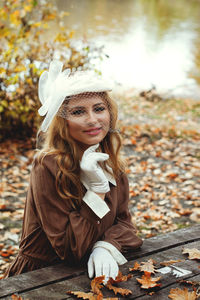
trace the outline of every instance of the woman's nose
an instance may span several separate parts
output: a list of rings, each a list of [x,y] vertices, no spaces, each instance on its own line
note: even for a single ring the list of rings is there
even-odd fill
[[[88,112],[87,118],[87,122],[89,123],[93,123],[91,124],[96,123],[97,119],[97,118],[94,112]]]

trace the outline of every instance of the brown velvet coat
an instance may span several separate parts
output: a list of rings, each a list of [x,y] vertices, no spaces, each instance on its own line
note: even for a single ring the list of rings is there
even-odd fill
[[[105,201],[111,210],[100,220],[91,209],[83,202],[80,210],[74,210],[70,204],[59,196],[56,190],[55,183],[55,179],[58,168],[54,155],[44,157],[42,165],[35,159],[32,168],[29,187],[26,202],[23,223],[23,227],[19,254],[6,272],[6,277],[11,276],[40,268],[54,264],[63,260],[70,265],[77,265],[87,260],[94,244],[98,241],[105,241],[110,243],[114,246],[121,252],[137,248],[142,245],[142,241],[136,234],[136,230],[131,221],[131,216],[128,209],[129,193],[129,187],[126,175],[122,174],[117,181],[117,186],[110,184],[110,191],[106,194]]]

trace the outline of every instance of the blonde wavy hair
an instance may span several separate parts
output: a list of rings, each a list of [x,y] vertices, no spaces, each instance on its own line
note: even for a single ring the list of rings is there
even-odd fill
[[[64,199],[71,202],[71,205],[75,208],[80,207],[81,202],[84,194],[84,188],[80,180],[79,150],[79,146],[75,140],[69,135],[68,124],[66,120],[58,115],[56,115],[52,121],[44,137],[42,148],[38,156],[40,163],[42,163],[43,158],[47,155],[55,155],[59,170],[56,177],[56,188],[60,196]],[[104,139],[100,143],[99,151],[109,154],[109,159],[100,166],[108,172],[109,172],[108,166],[112,168],[115,179],[125,170],[125,161],[120,156],[120,151],[122,144],[120,134],[116,129],[116,125],[118,112],[116,103],[111,99],[107,92],[103,92],[94,94],[102,98],[105,102],[108,108],[110,115],[110,129]]]

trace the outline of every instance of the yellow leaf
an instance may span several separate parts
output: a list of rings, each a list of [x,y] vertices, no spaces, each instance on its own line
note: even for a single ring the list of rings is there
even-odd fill
[[[14,12],[10,14],[10,22],[13,24],[18,26],[21,22],[20,19],[20,12],[21,11],[18,10],[14,11]]]
[[[69,38],[71,39],[74,35],[74,31],[71,31],[69,34]]]
[[[46,22],[42,24],[42,28],[47,29],[49,28],[48,22],[47,24]]]
[[[33,24],[32,27],[40,27],[42,24],[42,22],[37,22]]]
[[[32,10],[32,6],[30,5],[26,5],[25,4],[24,9],[26,12],[30,12]]]
[[[0,68],[0,74],[6,73],[6,69],[5,69],[1,67]]]
[[[19,65],[14,68],[14,72],[21,72],[26,70],[26,67],[23,65]]]
[[[67,39],[65,34],[58,33],[54,40],[56,43],[56,41],[59,42],[65,42]]]

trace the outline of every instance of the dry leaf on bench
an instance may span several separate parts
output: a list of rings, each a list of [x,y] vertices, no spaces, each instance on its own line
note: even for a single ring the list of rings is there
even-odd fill
[[[196,291],[189,292],[187,288],[185,288],[182,290],[178,288],[175,288],[170,290],[170,294],[167,296],[171,299],[176,300],[195,300],[197,299],[197,295]]]
[[[118,293],[122,295],[123,296],[131,295],[132,293],[132,291],[131,290],[118,287],[114,286],[110,283],[108,282],[106,286],[109,290],[114,290],[112,291],[116,294],[115,295]]]
[[[103,286],[103,281],[105,278],[105,276],[98,276],[100,277],[95,277],[91,282],[91,292],[85,293],[86,292],[76,291],[67,291],[67,294],[74,295],[78,298],[93,300],[99,300],[103,299],[103,296],[100,290]]]
[[[154,265],[154,263],[153,259],[150,259],[146,262],[142,262],[141,265],[140,270],[144,272],[153,273],[155,273],[155,269],[153,263]]]
[[[129,271],[135,271],[140,270],[140,264],[136,261],[133,267],[134,268],[129,268]]]
[[[184,248],[182,252],[183,254],[187,254],[188,252],[189,256],[189,259],[200,259],[200,250],[199,250],[195,248]]]
[[[104,274],[103,276],[95,277],[91,282],[91,290],[94,294],[99,295],[103,296],[102,295],[102,294],[100,290],[103,286],[103,282],[105,278]]]
[[[95,294],[91,292],[87,293],[79,291],[68,291],[67,294],[76,296],[78,298],[93,300],[97,300],[97,295],[93,295]],[[102,295],[100,299],[99,297],[99,300],[104,298],[102,297]]]
[[[164,266],[168,266],[175,263],[182,262],[185,260],[179,259],[177,260],[172,260],[161,262],[160,265]]]
[[[126,281],[131,278],[132,278],[132,275],[130,274],[126,275],[128,276],[122,275],[123,274],[119,271],[118,275],[115,280],[111,278],[108,281],[106,285],[106,286],[109,290],[113,290],[116,296],[117,292],[118,293],[122,295],[123,296],[131,295],[132,293],[132,291],[131,290],[118,287],[117,287],[112,284],[115,284]]]
[[[140,278],[136,278],[139,283],[141,284],[141,288],[146,289],[152,288],[158,286],[162,285],[161,284],[156,282],[161,279],[161,277],[157,277],[153,278],[151,277],[151,273],[147,272],[145,272],[145,274]]]

